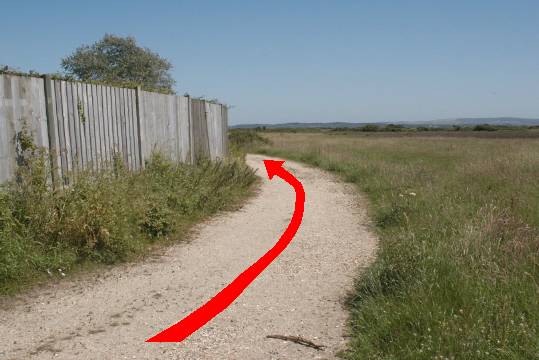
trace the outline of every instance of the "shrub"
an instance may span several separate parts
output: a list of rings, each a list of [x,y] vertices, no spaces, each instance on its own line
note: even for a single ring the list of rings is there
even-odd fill
[[[404,126],[401,125],[389,124],[383,128],[383,131],[395,132],[399,132],[404,130]]]
[[[360,127],[360,131],[365,132],[375,132],[380,131],[380,127],[376,125],[367,125]]]
[[[473,127],[473,131],[496,131],[499,130],[495,127],[491,125],[487,124],[480,124],[482,125],[477,125]]]
[[[229,130],[229,139],[230,143],[234,146],[242,147],[250,145],[269,144],[269,142],[267,139],[260,135],[258,131],[252,130],[237,129]]]
[[[146,164],[146,168],[138,173],[130,173],[117,163],[108,170],[96,173],[88,172],[77,174],[69,187],[52,191],[47,180],[49,171],[46,154],[41,150],[26,151],[17,173],[16,180],[0,188],[0,294],[8,292],[45,274],[61,274],[82,262],[111,263],[125,260],[142,253],[147,246],[156,239],[185,233],[189,226],[200,219],[228,206],[246,194],[255,177],[253,171],[240,161],[204,162],[197,165],[174,164],[159,154],[154,154]]]
[[[234,157],[242,159],[244,158],[245,152],[249,151],[259,146],[264,145],[268,145],[271,143],[264,136],[260,135],[258,131],[253,130],[249,129],[233,129],[229,131],[228,135],[230,147],[230,154]]]
[[[169,235],[173,230],[173,215],[171,211],[164,204],[155,202],[149,205],[140,224],[141,229],[147,234],[153,238],[158,237]]]

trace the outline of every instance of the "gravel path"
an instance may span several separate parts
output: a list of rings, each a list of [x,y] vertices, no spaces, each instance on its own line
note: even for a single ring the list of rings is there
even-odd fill
[[[174,323],[205,302],[274,244],[288,223],[293,209],[294,193],[291,187],[279,178],[267,179],[261,156],[249,154],[248,162],[263,177],[260,192],[238,211],[222,214],[198,227],[192,241],[172,246],[159,255],[140,263],[118,266],[99,275],[89,275],[80,280],[67,281],[34,291],[4,305],[0,312],[0,359],[332,359],[337,351],[344,348],[347,313],[342,306],[342,301],[358,270],[368,264],[374,254],[376,243],[374,236],[368,230],[368,222],[360,200],[351,188],[325,172],[288,161],[284,166],[302,181],[306,192],[306,203],[303,223],[293,241],[280,257],[226,310],[181,344],[144,343],[145,339]],[[299,336],[327,347],[322,351],[286,341],[266,338],[267,334]]]

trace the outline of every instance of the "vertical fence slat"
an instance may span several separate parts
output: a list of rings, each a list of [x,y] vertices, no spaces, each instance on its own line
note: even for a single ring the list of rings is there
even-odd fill
[[[127,163],[129,169],[133,169],[132,164],[132,155],[133,157],[132,148],[131,122],[130,119],[130,107],[129,90],[124,88],[124,97],[125,101],[124,105],[125,113],[126,135],[127,155]]]
[[[67,83],[68,99],[68,113],[70,128],[70,134],[72,149],[73,159],[73,163],[75,171],[78,171],[82,169],[81,162],[82,161],[81,156],[80,138],[79,137],[80,133],[78,124],[79,126],[76,101],[77,103],[76,92],[76,88],[75,84],[69,82]]]
[[[106,92],[106,86],[100,86],[101,93],[102,97],[103,130],[104,148],[105,158],[105,162],[108,164],[110,161],[111,156],[110,155],[110,146],[108,112],[108,100]]]
[[[112,160],[114,159],[116,152],[116,134],[114,126],[115,115],[114,117],[115,109],[115,107],[113,94],[113,90],[111,87],[107,87],[107,96],[109,100],[109,106],[108,104],[109,114],[109,119],[110,139],[110,143]]]
[[[83,119],[84,139],[86,159],[87,164],[85,165],[88,170],[92,170],[94,166],[94,161],[92,157],[92,141],[90,135],[90,122],[88,118],[89,109],[88,102],[89,101],[88,94],[88,90],[85,84],[81,83],[80,86],[82,106],[82,110],[84,115]]]
[[[68,105],[67,84],[65,81],[61,81],[61,91],[62,109],[63,129],[65,146],[66,168],[66,172],[63,176],[69,177],[71,172],[73,171],[73,160],[71,140],[70,133],[70,127],[68,113]]]
[[[148,138],[149,140],[147,124],[152,120],[148,117],[148,113],[149,108],[148,103],[148,92],[139,89],[137,96],[137,116],[140,116],[140,121],[138,125],[139,127],[137,135],[140,137],[139,142],[139,158],[144,159],[148,158],[147,148]],[[142,162],[141,167],[145,166],[144,165],[142,160]]]
[[[91,168],[95,171],[98,171],[98,163],[96,143],[96,130],[95,128],[96,124],[94,110],[94,95],[92,91],[92,84],[85,84],[87,97],[87,118],[89,134],[89,145],[91,153],[92,164]]]
[[[83,93],[83,88],[82,83],[76,83],[77,103],[76,102],[77,116],[76,120],[79,128],[79,134],[81,153],[81,157],[82,169],[87,169],[89,163],[87,147],[86,140],[87,139],[86,132],[86,115],[84,103],[85,101]]]
[[[131,170],[135,169],[134,166],[135,159],[134,158],[134,154],[133,123],[131,118],[132,116],[131,90],[126,88],[125,92],[126,100],[126,124],[127,134],[128,156],[128,163]]]
[[[107,122],[109,137],[109,144],[110,160],[112,161],[114,157],[114,133],[113,128],[112,109],[112,105],[111,88],[107,86],[106,88],[107,106]]]
[[[228,153],[228,107],[224,105],[221,105],[222,113],[222,124],[223,130],[222,128],[223,146],[223,152],[225,157]]]
[[[56,101],[53,80],[49,77],[44,77],[46,109],[47,126],[49,141],[49,153],[51,164],[52,183],[55,188],[61,185],[61,163],[60,148],[56,110]]]
[[[106,144],[106,132],[104,118],[104,102],[102,90],[102,86],[98,85],[96,87],[96,91],[98,99],[99,127],[100,135],[99,134],[100,140],[101,163],[101,167],[103,170],[106,166],[107,159]]]
[[[0,99],[3,101],[0,101],[0,182],[8,181],[13,174],[10,171],[10,165],[11,159],[8,152],[9,150],[10,137],[8,131],[8,121],[9,121],[6,107],[10,93],[9,78],[5,75],[0,75]]]
[[[176,140],[173,145],[175,144],[174,149],[176,157],[176,161],[183,161],[181,149],[182,145],[181,138],[181,110],[180,97],[173,97],[175,109],[174,117],[175,121],[174,135]]]
[[[129,106],[128,91],[127,89],[122,89],[123,101],[124,118],[123,119],[125,131],[125,140],[126,152],[125,156],[126,160],[126,165],[128,169],[131,169],[131,161],[130,140],[131,142],[130,135],[129,110]]]
[[[106,136],[106,141],[107,161],[110,163],[112,159],[112,145],[111,147],[112,141],[111,127],[110,114],[110,100],[108,92],[109,87],[103,86],[104,109],[104,117]]]
[[[177,136],[178,132],[178,120],[179,122],[178,113],[177,102],[175,96],[170,95],[166,97],[169,105],[169,119],[168,138],[169,136],[168,150],[172,156],[173,162],[179,162],[179,137]]]
[[[64,184],[64,179],[63,179],[67,172],[67,167],[65,149],[65,138],[63,121],[62,110],[62,102],[60,81],[54,80],[51,82],[53,82],[55,97],[56,107],[55,107],[57,123],[57,127],[58,139],[59,143],[58,154],[60,158],[61,168],[60,175],[61,179],[61,183]]]
[[[118,89],[119,93],[120,103],[119,109],[120,107],[120,123],[122,138],[121,137],[122,145],[121,143],[123,156],[125,167],[128,168],[128,163],[127,140],[126,126],[125,109],[125,100],[124,89]]]
[[[119,125],[118,127],[119,121],[119,110],[118,105],[117,88],[111,88],[111,96],[113,100],[112,102],[113,106],[113,127],[115,136],[114,139],[114,151],[117,156],[121,155],[120,136]]]
[[[194,128],[193,124],[192,107],[192,99],[189,97],[187,97],[187,107],[188,115],[189,137],[189,152],[190,164],[194,164],[196,160],[195,155]]]
[[[92,119],[94,131],[94,141],[96,164],[96,169],[99,170],[102,168],[101,139],[100,120],[99,121],[100,114],[100,110],[99,97],[97,91],[97,85],[91,83],[90,88],[91,88],[92,108]]]
[[[114,157],[114,136],[115,138],[113,123],[113,106],[112,108],[113,103],[111,93],[111,87],[106,86],[106,91],[108,102],[107,106],[108,112],[108,116],[109,140],[110,156],[110,160],[112,161]]]
[[[103,98],[100,84],[95,86],[97,104],[96,108],[97,112],[97,116],[98,132],[99,143],[100,165],[100,169],[104,169],[106,165],[106,159],[107,159],[105,147],[105,143],[106,139],[103,118]]]
[[[82,131],[81,135],[82,141],[82,152],[84,155],[84,169],[90,170],[92,165],[92,161],[91,154],[89,150],[89,145],[90,145],[88,141],[89,137],[88,131],[88,111],[87,106],[88,100],[86,94],[86,86],[82,83],[77,83],[77,91],[79,95],[80,106],[79,113],[80,126]]]
[[[133,164],[133,169],[137,169],[138,167],[139,156],[138,155],[138,139],[137,118],[138,114],[137,113],[136,94],[136,90],[130,90],[131,104],[131,127],[132,131],[131,135],[133,140],[132,143],[133,158],[132,156]]]

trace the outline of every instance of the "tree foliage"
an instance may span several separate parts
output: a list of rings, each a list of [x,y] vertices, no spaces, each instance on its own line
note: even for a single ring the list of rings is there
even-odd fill
[[[149,90],[155,90],[172,94],[175,82],[170,73],[173,65],[168,61],[149,49],[138,46],[134,37],[121,37],[109,34],[105,34],[103,38],[91,45],[83,45],[75,50],[72,54],[63,59],[61,65],[66,74],[82,81],[98,81],[113,84],[138,84]]]

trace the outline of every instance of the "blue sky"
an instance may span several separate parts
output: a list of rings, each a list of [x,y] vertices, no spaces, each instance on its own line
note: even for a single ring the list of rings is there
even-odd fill
[[[361,121],[411,121],[458,117],[515,116],[539,118],[539,1],[455,0],[447,1],[178,1],[10,1],[1,5],[0,62],[24,70],[51,72],[59,70],[60,59],[80,45],[95,42],[105,33],[134,36],[140,44],[158,52],[173,63],[178,92],[218,99],[234,106],[231,115],[231,124],[246,123]]]

